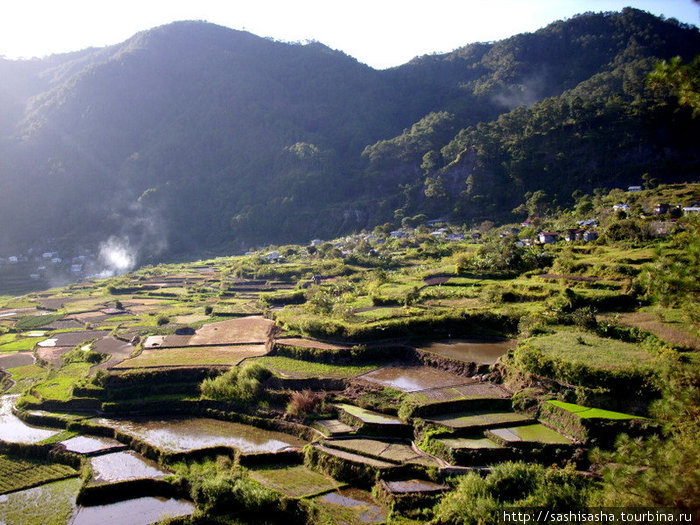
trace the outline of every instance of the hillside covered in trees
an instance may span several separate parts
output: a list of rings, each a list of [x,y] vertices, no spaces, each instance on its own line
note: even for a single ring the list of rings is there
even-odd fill
[[[546,191],[555,206],[569,204],[572,192],[640,184],[643,176],[663,182],[698,179],[698,120],[669,87],[650,84],[647,77],[659,61],[676,57],[688,64],[700,51],[698,28],[629,8],[619,13],[588,13],[495,43],[474,43],[447,54],[420,57],[400,67],[377,71],[319,43],[286,44],[202,22],[179,22],[141,33],[118,45],[28,61],[0,61],[0,188],[1,254],[47,246],[92,247],[111,236],[126,238],[145,257],[240,251],[257,244],[327,238],[422,214],[462,222],[505,218],[534,191]]]

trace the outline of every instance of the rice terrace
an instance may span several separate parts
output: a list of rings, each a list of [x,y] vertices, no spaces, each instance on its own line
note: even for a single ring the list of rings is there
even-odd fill
[[[0,298],[0,368],[4,393],[0,399],[0,522],[35,524],[124,523],[198,524],[203,523],[445,524],[478,522],[470,509],[480,508],[482,523],[496,523],[499,509],[516,507],[689,506],[697,502],[699,333],[697,321],[698,221],[694,215],[673,220],[673,232],[662,236],[614,233],[621,220],[608,209],[624,192],[612,190],[593,211],[603,233],[598,240],[524,244],[509,224],[477,237],[447,222],[437,236],[433,226],[418,225],[399,238],[379,229],[326,242],[314,250],[302,245],[273,246],[247,255],[147,267],[116,277],[86,281],[21,296]],[[680,193],[700,195],[699,185],[675,185],[626,195],[644,208]],[[566,228],[569,213],[549,216],[549,229]],[[507,268],[488,265],[494,252],[515,262]],[[444,231],[465,233],[462,240],[447,240]]]

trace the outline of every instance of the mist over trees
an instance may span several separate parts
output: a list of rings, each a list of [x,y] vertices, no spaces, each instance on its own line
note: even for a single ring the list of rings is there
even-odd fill
[[[250,245],[321,238],[421,215],[473,222],[504,217],[536,191],[545,191],[554,203],[567,204],[573,191],[640,183],[642,173],[663,182],[697,178],[698,152],[693,140],[699,131],[691,94],[700,42],[697,28],[628,8],[620,13],[588,13],[495,43],[471,44],[447,54],[420,57],[400,67],[378,72],[318,43],[291,45],[201,22],[179,22],[140,33],[119,45],[29,61],[0,61],[0,191],[1,251],[24,249],[51,239],[65,245],[95,245],[113,235],[144,239],[143,250],[157,247],[162,254],[244,250]],[[666,74],[673,82],[652,81]]]

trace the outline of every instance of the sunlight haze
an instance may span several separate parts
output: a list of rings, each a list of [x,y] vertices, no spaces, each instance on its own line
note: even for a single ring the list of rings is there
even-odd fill
[[[282,41],[319,41],[377,69],[400,65],[419,55],[448,52],[472,42],[498,40],[523,32],[532,32],[554,21],[588,11],[619,11],[627,5],[690,24],[698,25],[699,6],[690,0],[655,0],[627,1],[605,0],[540,0],[532,1],[510,0],[436,0],[428,2],[386,0],[382,1],[329,2],[325,0],[282,1],[276,0],[239,1],[201,0],[194,2],[179,0],[124,0],[120,2],[96,2],[92,0],[65,0],[61,2],[39,0],[8,3],[0,9],[0,55],[11,59],[38,57],[119,43],[137,32],[178,20],[203,20]]]

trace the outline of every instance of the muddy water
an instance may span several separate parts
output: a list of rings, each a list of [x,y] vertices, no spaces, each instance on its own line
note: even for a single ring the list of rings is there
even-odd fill
[[[358,519],[364,523],[382,523],[386,520],[387,514],[386,510],[379,506],[375,502],[368,493],[358,489],[342,489],[336,492],[332,492],[320,497],[321,501],[351,509],[356,513]]]
[[[177,452],[181,452],[216,446],[224,446],[235,447],[244,453],[267,452],[276,452],[286,448],[303,446],[306,442],[293,436],[279,432],[265,430],[248,425],[205,418],[188,418],[184,419],[162,419],[158,420],[146,419],[119,420],[99,419],[96,422],[122,431],[140,438],[155,446]]]
[[[466,362],[472,362],[482,364],[494,364],[498,358],[505,354],[510,349],[514,348],[518,341],[507,339],[462,339],[460,340],[455,340],[435,342],[427,346],[418,348],[418,350],[437,354],[448,358]]]
[[[65,446],[67,450],[81,454],[89,454],[118,447],[126,447],[121,443],[112,439],[100,437],[82,436],[77,436],[61,442]]]
[[[123,481],[127,480],[145,478],[163,478],[171,473],[162,468],[156,463],[148,460],[131,451],[126,451],[107,454],[91,458],[90,462],[93,472],[93,480],[99,483]]]
[[[403,391],[408,392],[418,391],[433,388],[458,385],[473,382],[473,380],[455,375],[432,367],[422,366],[392,366],[380,369],[361,376],[363,379]]]
[[[0,440],[11,442],[30,443],[35,443],[41,441],[58,433],[58,431],[31,426],[27,424],[12,413],[12,407],[17,399],[18,395],[5,395],[0,397]]]
[[[109,504],[85,507],[80,507],[73,519],[72,525],[93,525],[97,524],[104,525],[149,525],[167,517],[171,518],[189,515],[193,513],[195,508],[191,502],[184,500],[169,499],[153,497],[143,497]]]

